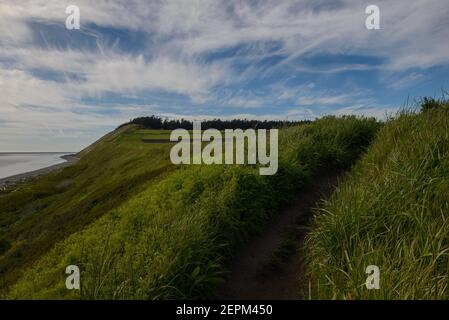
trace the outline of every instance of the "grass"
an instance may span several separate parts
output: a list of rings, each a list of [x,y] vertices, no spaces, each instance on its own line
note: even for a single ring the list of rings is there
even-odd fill
[[[213,290],[222,279],[229,258],[240,243],[261,229],[272,214],[291,199],[292,195],[305,186],[321,171],[330,168],[344,168],[350,166],[366,148],[377,132],[379,124],[372,119],[358,119],[354,117],[333,118],[329,117],[310,124],[280,130],[280,153],[278,174],[273,176],[260,176],[257,166],[246,165],[234,166],[214,165],[184,166],[164,176],[150,181],[130,198],[110,210],[78,231],[68,234],[64,240],[56,242],[53,248],[26,270],[17,282],[9,287],[7,298],[60,299],[80,298],[87,299],[134,299],[193,298],[211,297]],[[78,265],[82,269],[80,291],[65,290],[65,267],[70,264]],[[130,131],[117,138],[127,140],[127,134],[142,136],[142,132]],[[133,161],[127,170],[145,162],[143,157],[140,162]],[[159,159],[166,159],[164,153],[168,151],[160,150]],[[90,152],[96,153],[98,148],[94,146]],[[133,148],[143,148],[139,143]]]
[[[449,117],[446,101],[440,109],[428,100],[422,113],[403,112],[384,126],[367,153],[326,205],[317,212],[314,228],[308,239],[311,298],[328,299],[449,299]],[[380,270],[380,290],[368,290],[365,286],[366,277],[365,268],[369,265],[377,265]]]
[[[174,169],[168,157],[169,145],[145,144],[141,142],[141,138],[152,131],[139,131],[136,126],[129,126],[113,132],[80,153],[81,160],[75,164],[60,171],[46,175],[9,189],[0,193],[0,293],[4,292],[8,286],[19,278],[25,269],[32,265],[58,242],[79,231],[141,190],[153,179]]]
[[[153,140],[165,140],[169,141],[170,140],[170,136],[171,130],[164,130],[144,129],[140,129],[136,131],[136,134],[140,135],[142,140],[142,141]]]

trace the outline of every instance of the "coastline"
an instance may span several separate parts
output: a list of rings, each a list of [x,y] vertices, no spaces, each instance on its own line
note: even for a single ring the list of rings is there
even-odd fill
[[[25,181],[29,179],[37,177],[66,167],[78,161],[80,159],[74,154],[62,155],[61,158],[67,161],[53,165],[43,168],[11,176],[0,179],[0,190],[5,188]]]

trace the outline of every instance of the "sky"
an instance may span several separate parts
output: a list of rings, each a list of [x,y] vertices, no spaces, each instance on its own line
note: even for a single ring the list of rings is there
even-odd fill
[[[176,1],[120,0],[0,0],[0,152],[25,151],[78,151],[119,125],[135,117],[155,114],[163,117],[192,119],[233,118],[298,120],[312,119],[326,115],[354,114],[384,118],[423,96],[441,97],[442,90],[449,90],[449,0],[297,0],[234,0],[180,0]],[[366,6],[375,4],[380,8],[380,30],[366,29]],[[66,7],[74,4],[80,8],[80,30],[67,30],[66,25]]]

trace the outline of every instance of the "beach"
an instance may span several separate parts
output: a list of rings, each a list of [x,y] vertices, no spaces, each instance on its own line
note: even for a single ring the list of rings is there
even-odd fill
[[[6,187],[38,176],[43,175],[56,170],[61,169],[70,165],[79,160],[75,154],[65,154],[60,157],[62,162],[61,162],[48,166],[34,170],[32,170],[17,174],[6,177],[0,178],[0,188]]]

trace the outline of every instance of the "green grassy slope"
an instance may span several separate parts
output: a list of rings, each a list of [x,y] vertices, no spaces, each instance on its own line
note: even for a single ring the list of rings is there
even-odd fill
[[[96,219],[117,206],[134,194],[138,192],[154,178],[174,168],[169,159],[168,152],[170,145],[164,144],[146,144],[141,141],[142,137],[154,133],[150,130],[141,130],[135,126],[128,126],[115,131],[107,135],[90,147],[80,152],[81,161],[60,171],[49,174],[17,186],[0,194],[0,292],[19,277],[23,269],[33,264],[35,260],[48,251],[55,243],[80,230]]]
[[[151,182],[139,193],[107,213],[84,229],[73,234],[59,243],[33,266],[29,268],[9,292],[8,298],[92,298],[96,299],[113,298],[136,298],[140,299],[209,297],[214,287],[221,279],[228,260],[237,245],[250,235],[258,231],[272,214],[298,190],[305,185],[322,170],[344,168],[352,164],[374,137],[379,126],[373,119],[339,118],[324,118],[311,124],[280,130],[280,154],[278,175],[261,177],[256,166],[187,166],[173,172],[163,179]],[[82,269],[80,291],[65,290],[65,267],[71,264],[77,265]]]
[[[404,113],[384,126],[366,156],[358,163],[350,176],[318,214],[315,227],[309,237],[311,283],[313,288],[312,298],[329,299],[333,298],[354,299],[366,298],[381,299],[449,299],[449,113],[446,102],[446,110],[433,106],[426,108],[428,103],[423,105],[424,112],[418,114]],[[377,265],[380,269],[380,290],[366,290],[365,283],[367,276],[364,269],[369,265]]]

